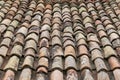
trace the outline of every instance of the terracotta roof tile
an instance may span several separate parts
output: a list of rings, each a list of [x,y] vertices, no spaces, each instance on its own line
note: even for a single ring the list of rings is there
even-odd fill
[[[80,70],[89,69],[91,69],[91,65],[89,59],[89,57],[85,55],[82,55],[80,58]]]
[[[54,72],[53,70],[50,76],[50,79],[52,80],[56,80],[57,77],[58,79],[59,80],[63,80],[63,76],[62,72],[58,70],[54,70]]]
[[[14,45],[11,51],[10,55],[22,56],[22,51],[23,49],[21,45]]]
[[[67,71],[67,73],[66,80],[72,79],[77,80],[78,80],[78,76],[77,72],[73,69],[71,69]]]
[[[31,78],[31,73],[32,75],[31,69],[27,68],[23,69],[22,71],[19,79],[23,80],[26,79],[30,80]]]
[[[83,79],[87,79],[94,80],[91,72],[89,69],[84,69],[81,73],[81,78]]]
[[[48,58],[50,54],[48,48],[44,47],[40,49],[39,52],[39,57],[47,57]]]
[[[62,57],[55,57],[53,60],[52,67],[52,71],[54,69],[58,69],[63,70],[63,64]]]
[[[57,80],[55,79],[64,80],[119,80],[120,72],[120,59],[119,61],[120,53],[120,1],[118,0],[1,0],[0,3],[0,75],[0,80],[50,80]]]
[[[7,70],[12,69],[13,71],[17,71],[19,63],[19,58],[16,56],[12,56],[9,60],[5,67],[4,66],[4,70]]]
[[[26,56],[24,61],[22,65],[23,68],[29,66],[27,67],[33,68],[33,66],[34,58],[31,56]]]
[[[105,80],[110,80],[110,78],[107,72],[102,71],[98,73],[97,78],[98,80],[102,80],[107,79]]]

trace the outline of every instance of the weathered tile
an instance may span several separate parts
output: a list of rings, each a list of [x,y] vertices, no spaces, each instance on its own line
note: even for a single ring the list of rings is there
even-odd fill
[[[52,65],[52,69],[59,69],[63,70],[63,62],[62,57],[55,57],[53,60]]]
[[[49,53],[50,55],[48,48],[44,47],[40,49],[39,52],[39,57],[49,57]]]
[[[26,56],[22,65],[23,68],[26,67],[34,68],[33,67],[34,58],[31,56]]]
[[[55,29],[55,31],[54,29],[51,35],[51,37],[52,37],[56,36],[61,37],[61,32],[59,30]]]
[[[15,71],[17,71],[19,63],[19,58],[16,56],[12,56],[9,60],[8,62],[4,68],[4,70],[11,69]]]
[[[38,41],[38,35],[34,34],[36,33],[32,33],[28,35],[27,36],[25,40],[27,40],[25,41],[32,39],[36,41],[37,43]]]
[[[52,15],[51,17],[51,14],[44,14],[43,19],[47,18],[51,19]]]
[[[63,77],[63,73],[62,72],[58,70],[54,70],[54,72],[53,70],[50,76],[50,79],[52,80],[56,80],[56,79],[60,80],[64,80]]]
[[[92,19],[90,17],[86,17],[83,22],[83,24],[90,23],[88,22],[92,23]]]
[[[98,32],[100,38],[105,37],[107,37],[107,33],[106,35],[105,31],[101,30]]]
[[[56,23],[61,24],[61,19],[59,18],[53,18],[53,19],[52,23]]]
[[[78,76],[76,71],[73,69],[71,69],[67,71],[67,73],[66,80],[72,80],[70,79],[74,80],[78,80]]]
[[[26,53],[22,55],[30,56],[34,56],[33,57],[35,56],[35,52],[34,49],[28,49],[24,52]]]
[[[39,24],[40,24],[38,20],[34,20],[33,22],[32,20],[31,26],[38,26],[39,28]]]
[[[63,13],[65,14],[61,16],[64,16],[62,18],[63,20],[67,18],[70,18],[70,14],[68,13]]]
[[[85,39],[81,39],[77,42],[77,46],[82,45],[86,45],[87,47],[87,43]]]
[[[88,10],[84,7],[82,7],[79,9],[79,13],[84,12],[82,11],[86,11]]]
[[[74,57],[76,57],[76,53],[74,47],[70,46],[66,46],[65,48],[64,55],[65,57],[70,55]]]
[[[108,25],[111,24],[110,20],[106,20],[103,22],[106,27]]]
[[[57,17],[61,19],[62,18],[61,13],[52,11],[54,12],[53,18],[57,18]]]
[[[1,55],[0,57],[0,67],[1,67],[4,61],[4,59]]]
[[[41,73],[39,72],[44,73],[48,73],[48,71],[46,67],[40,67],[37,69],[37,73]]]
[[[24,20],[25,21],[30,21],[31,20],[31,16],[29,15],[27,15]]]
[[[42,48],[40,47],[45,47],[49,48],[49,44],[48,39],[44,38],[39,42],[39,47]]]
[[[78,48],[78,54],[79,56],[84,55],[88,55],[89,56],[88,50],[86,46],[84,45],[80,45]]]
[[[35,50],[36,52],[37,46],[37,45],[35,41],[33,40],[29,40],[25,42],[27,43],[26,44],[24,49],[26,50],[27,49],[31,48]]]
[[[39,27],[35,26],[33,26],[29,28],[29,32],[27,33],[31,34],[29,33],[34,33],[38,35],[39,33]]]
[[[11,25],[6,29],[9,31],[14,32],[15,28]]]
[[[62,47],[61,47],[57,45],[53,47],[52,48],[52,57],[61,56],[63,56],[63,51]]]
[[[103,48],[104,52],[104,57],[107,58],[113,55],[114,56],[116,56],[117,55],[114,49],[110,46],[106,46]]]
[[[74,47],[75,46],[74,41],[73,41],[70,39],[66,40],[68,39],[65,40],[63,45],[65,46],[63,47],[72,46]]]
[[[120,69],[115,69],[113,72],[115,80],[119,80],[120,79],[119,75],[120,77],[120,71],[119,73]]]
[[[101,37],[102,46],[108,46],[106,45],[111,46],[111,44],[108,38],[107,37],[103,37],[102,39]]]
[[[82,70],[86,68],[91,69],[91,66],[90,61],[88,57],[89,56],[83,55],[79,58],[80,64],[80,70]]]
[[[68,37],[73,38],[73,35],[70,33],[63,33],[62,37],[63,35],[63,38]]]
[[[6,72],[4,77],[3,80],[8,80],[6,79],[10,80],[8,79],[14,80],[15,76],[15,73],[11,70],[7,70],[7,72]]]
[[[20,76],[19,80],[31,80],[31,75],[32,77],[31,73],[32,75],[31,69],[27,68],[24,68],[21,73]]]
[[[112,55],[108,60],[109,63],[112,70],[116,68],[119,68],[120,66],[120,64],[117,58],[116,57],[112,57]]]
[[[36,80],[46,80],[47,79],[47,75],[44,73],[38,73],[36,76]]]
[[[42,66],[48,68],[49,64],[48,60],[49,61],[47,58],[43,57],[41,57],[38,62],[38,67]]]
[[[95,49],[97,49],[101,50],[101,49],[98,43],[94,42],[90,41],[92,42],[89,42],[89,47],[90,51],[91,51]]]
[[[41,32],[41,34],[40,38],[45,38],[50,39],[49,31],[46,30],[46,31]]]
[[[0,49],[0,55],[4,57],[7,55],[8,49],[6,46],[1,46]]]
[[[74,24],[74,29],[75,33],[77,31],[83,31],[83,28],[80,26],[75,26]]]
[[[94,26],[90,23],[86,23],[85,26],[85,28],[94,28]]]
[[[24,45],[24,36],[21,34],[17,34],[15,40],[14,39],[14,44],[19,44]]]
[[[105,80],[103,79],[107,80],[110,80],[110,78],[107,72],[102,71],[98,73],[97,74],[97,80]]]
[[[21,14],[17,14],[14,18],[15,19],[18,21],[20,21],[22,19],[22,15]],[[23,13],[22,12],[22,14],[23,14]]]
[[[51,29],[49,25],[46,24],[42,26],[40,30],[40,32],[47,30],[50,31]]]
[[[100,25],[97,25],[97,31],[103,30],[104,32],[105,29],[103,25],[102,24],[98,24]]]
[[[44,13],[47,14],[47,13],[50,14],[52,13],[52,10],[48,9],[46,9]]]
[[[22,56],[22,52],[23,48],[21,45],[14,45],[11,51],[10,55]]]
[[[84,12],[81,13],[82,17],[84,18],[89,16],[89,14],[88,13],[84,11]]]
[[[113,47],[115,48],[119,47],[120,43],[120,40],[118,39],[114,39],[116,40],[112,41]]]
[[[88,69],[84,69],[81,74],[81,79],[84,80],[94,80],[94,79],[90,70]]]
[[[0,12],[0,16],[3,17],[6,15],[2,12]]]
[[[36,16],[35,14],[34,18],[32,18],[32,20],[36,20],[41,21],[42,17],[40,14],[39,16],[36,12]]]
[[[3,46],[3,45],[9,47],[10,45],[11,39],[7,38],[4,38],[1,43],[0,45]]]
[[[102,53],[99,49],[95,49],[91,51],[91,56],[92,60],[94,60],[98,58],[103,58],[103,51]]]
[[[96,35],[97,34],[91,33],[87,35],[88,41],[94,41],[99,43],[99,41]]]
[[[52,7],[50,4],[47,4],[46,7],[46,9],[50,9],[51,11]]]
[[[76,21],[78,20],[79,21],[82,19],[78,16],[80,15],[73,15],[73,20]]]
[[[17,34],[20,33],[24,35],[25,36],[26,36],[28,29],[25,27],[21,27],[17,32]]]
[[[14,35],[11,31],[6,31],[5,35],[4,33],[4,38],[8,38],[12,39]]]
[[[65,66],[64,64],[65,68],[65,69],[69,69],[74,68],[72,69],[77,69],[75,58],[71,56],[67,56],[65,59]]]
[[[51,43],[54,47],[54,45],[58,45],[62,46],[62,43],[60,38],[56,36],[52,38],[52,43]]]
[[[70,12],[70,9],[66,7],[67,8],[63,8],[62,13],[69,12]]]
[[[101,58],[96,58],[98,59],[95,59],[94,63],[95,63],[97,71],[98,72],[103,70],[107,70],[107,68],[104,62]]]
[[[109,37],[110,37],[110,41],[112,41],[119,38],[118,34],[114,33],[111,33]]]
[[[119,54],[120,48],[119,44],[120,42],[119,38],[120,30],[120,11],[119,7],[120,5],[120,1],[106,0],[98,1],[90,0],[86,1],[82,0],[38,0],[40,1],[30,0],[32,1],[27,0],[19,1],[21,0],[7,1],[1,0],[0,3],[0,61],[0,80],[9,80],[7,79],[15,80],[19,79],[20,80],[50,80],[48,79],[54,80],[58,79],[63,80],[63,79],[70,80],[101,80],[105,79],[106,80],[119,80],[119,70],[120,66],[119,61]]]
[[[115,27],[113,25],[109,24],[105,27],[107,29],[105,30],[111,29],[115,29]]]
[[[45,18],[43,21],[43,24],[46,24],[51,25],[51,22],[49,18]]]
[[[86,39],[86,38],[83,34],[79,33],[78,34],[77,33],[75,37],[76,41],[77,41],[81,39]]]

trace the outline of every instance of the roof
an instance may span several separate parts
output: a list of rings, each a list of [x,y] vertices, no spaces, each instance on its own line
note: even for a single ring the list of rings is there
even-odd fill
[[[45,0],[0,0],[0,79],[3,80],[61,80],[120,80],[120,22],[120,0],[94,0],[84,0],[51,0],[53,1]]]

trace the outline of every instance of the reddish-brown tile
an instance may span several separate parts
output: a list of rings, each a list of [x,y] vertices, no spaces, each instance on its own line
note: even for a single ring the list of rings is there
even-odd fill
[[[115,57],[110,57],[108,60],[111,68],[112,70],[116,68],[120,68],[120,63],[119,63],[117,58]]]
[[[0,71],[0,80],[40,80],[50,80],[48,79],[55,80],[57,79],[62,80],[64,79],[69,80],[119,80],[120,72],[120,62],[119,58],[120,54],[120,45],[119,47],[120,41],[119,37],[120,31],[120,8],[119,10],[120,2],[117,0],[113,0],[105,1],[107,0],[98,1],[90,0],[86,1],[76,0],[48,0],[50,1],[41,0],[37,1],[33,0],[15,0],[11,1],[11,0],[5,1],[7,0],[1,0],[0,3]]]
[[[74,57],[76,57],[75,51],[74,47],[70,46],[66,46],[65,49],[65,53],[64,51],[65,57],[70,55]]]

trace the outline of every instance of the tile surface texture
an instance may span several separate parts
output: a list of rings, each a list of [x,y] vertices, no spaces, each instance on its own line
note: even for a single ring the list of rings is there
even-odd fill
[[[0,80],[120,80],[120,0],[0,0]]]

